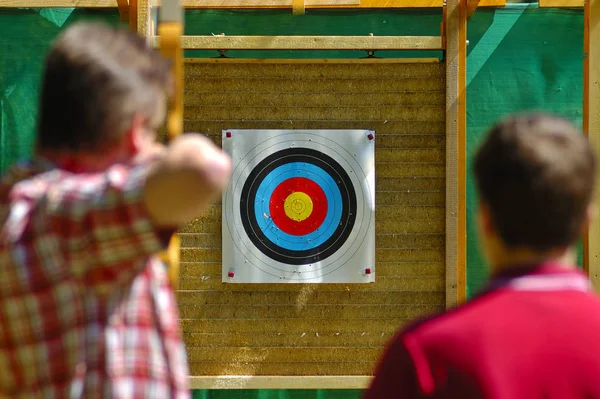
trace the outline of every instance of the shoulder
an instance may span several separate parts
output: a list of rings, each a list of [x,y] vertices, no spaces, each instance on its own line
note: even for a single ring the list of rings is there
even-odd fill
[[[472,352],[474,342],[480,342],[480,338],[488,333],[491,327],[490,315],[499,314],[505,314],[508,309],[514,306],[514,298],[510,291],[504,290],[496,290],[477,297],[466,303],[453,308],[416,321],[407,326],[400,331],[397,338],[406,347],[413,358],[420,356],[426,357],[442,355],[449,358],[460,357],[466,352]]]
[[[486,312],[490,308],[502,301],[506,293],[503,291],[494,291],[475,298],[464,304],[418,319],[404,327],[402,331],[403,334],[414,334],[418,335],[436,329],[440,326],[447,328],[452,327],[459,327],[462,322],[478,317]]]

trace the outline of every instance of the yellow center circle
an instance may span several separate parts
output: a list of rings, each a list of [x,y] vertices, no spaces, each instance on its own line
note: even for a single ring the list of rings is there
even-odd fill
[[[298,222],[302,221],[306,219],[311,215],[313,208],[313,204],[311,198],[306,194],[302,192],[294,192],[287,197],[284,203],[284,208],[286,214],[289,218]]]

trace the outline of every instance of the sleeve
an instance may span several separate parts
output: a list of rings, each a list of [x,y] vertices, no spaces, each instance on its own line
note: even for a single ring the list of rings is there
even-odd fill
[[[110,168],[106,173],[90,175],[72,175],[58,181],[49,188],[45,208],[53,224],[52,229],[59,237],[72,274],[94,287],[125,283],[146,267],[148,257],[165,248],[174,229],[161,230],[155,226],[144,205],[143,192],[148,166],[125,167],[121,165]]]
[[[420,393],[419,387],[413,361],[400,335],[393,340],[384,353],[376,369],[375,375],[368,389],[365,394],[364,399],[415,399],[424,397]]]

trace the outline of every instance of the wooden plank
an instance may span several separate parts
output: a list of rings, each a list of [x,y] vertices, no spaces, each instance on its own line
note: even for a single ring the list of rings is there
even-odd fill
[[[220,106],[186,106],[186,118],[193,119],[193,118],[202,119],[202,115],[209,115],[216,119],[227,120],[240,119],[249,121],[254,120],[264,120],[268,118],[283,120],[321,120],[325,119],[338,120],[346,120],[354,118],[358,121],[377,120],[407,120],[444,121],[443,107],[435,106],[398,107],[397,105],[386,107],[343,107],[338,108],[322,107],[259,107],[252,106],[224,108]]]
[[[200,1],[196,0],[181,0],[182,6],[186,8],[291,8],[294,0],[204,0]],[[113,8],[117,7],[116,0],[0,0],[0,7],[13,7],[24,8],[53,7],[60,8],[64,7],[95,8]],[[356,6],[360,4],[360,0],[305,0],[306,5],[312,7],[318,6],[323,7],[338,6]],[[160,6],[160,1],[154,0],[150,5],[155,7]]]
[[[474,13],[480,2],[480,0],[467,0],[467,19],[470,19],[471,17]]]
[[[180,305],[180,318],[185,319],[209,319],[213,320],[226,319],[252,319],[258,322],[267,321],[274,318],[281,319],[295,319],[302,318],[307,320],[314,319],[327,319],[342,318],[347,320],[358,319],[401,318],[416,318],[435,313],[441,309],[436,305],[421,305],[413,304],[401,306],[396,304],[388,305],[374,305],[370,306],[358,305],[306,305],[300,309],[295,305],[264,304],[260,305],[243,305],[224,307],[220,305],[202,305]]]
[[[586,37],[584,42],[587,48],[587,56],[584,60],[584,79],[586,84],[584,88],[584,110],[585,114],[584,123],[584,129],[597,156],[600,156],[600,111],[600,87],[598,83],[600,76],[600,0],[591,0],[586,3],[585,16],[586,21],[584,33]],[[592,285],[598,292],[600,288],[600,218],[596,217],[591,223],[588,230],[586,250],[588,271]],[[600,203],[600,190],[595,190],[593,202],[596,204]]]
[[[271,107],[277,105],[284,106],[305,106],[309,104],[316,107],[321,107],[331,104],[334,100],[339,102],[339,107],[362,106],[370,104],[379,104],[383,106],[397,106],[401,104],[405,106],[436,105],[443,105],[445,101],[445,93],[441,91],[432,93],[423,92],[403,93],[365,93],[362,97],[351,93],[272,93],[240,93],[236,96],[232,96],[231,93],[198,91],[187,90],[185,94],[185,106],[210,106],[245,107],[249,105],[260,107]],[[378,135],[377,145],[381,136]],[[441,145],[439,148],[444,149]]]
[[[371,376],[284,376],[286,377],[277,376],[200,376],[189,377],[189,384],[191,389],[208,389],[212,390],[225,389],[250,389],[254,390],[259,389],[306,389],[310,390],[325,389],[337,390],[338,389],[366,389],[370,382]]]
[[[430,8],[434,7],[438,8],[443,6],[443,0],[362,0],[359,4],[359,0],[305,0],[306,8],[326,8],[330,7],[343,8]],[[86,8],[117,8],[116,0],[0,0],[0,8],[4,7],[25,8],[58,8],[65,7],[69,8],[73,7]],[[242,6],[239,5],[219,6],[218,0],[205,0],[201,1],[195,0],[182,0],[182,6],[190,9],[213,8],[291,8],[293,0],[254,0],[250,5]],[[505,6],[507,0],[481,0],[479,7],[501,7]],[[552,0],[566,3],[574,0]],[[239,0],[233,4],[241,4]],[[156,1],[154,5],[159,5]],[[262,3],[267,5],[257,5]]]
[[[396,64],[400,63],[405,64],[439,63],[439,58],[378,58],[374,59],[360,58],[353,58],[347,59],[343,58],[335,59],[274,59],[231,58],[187,58],[184,62],[192,64],[289,64],[293,65],[302,64],[372,64]]]
[[[130,15],[130,11],[129,7],[128,0],[116,0],[119,13],[121,22],[125,22],[130,21],[131,16]]]
[[[435,7],[443,7],[443,0],[361,0],[360,8],[412,8]],[[504,7],[506,4],[506,0],[480,0],[479,7]]]
[[[183,0],[182,2],[186,7],[195,8],[274,8],[295,7],[297,0],[200,0]],[[360,5],[360,0],[301,0],[303,4],[313,6],[335,7],[344,6]],[[160,3],[160,1],[155,0],[155,3]]]
[[[442,39],[438,36],[183,36],[181,40],[183,49],[210,50],[332,50],[442,50]],[[154,43],[158,48],[160,41],[160,37],[155,37]]]
[[[289,121],[275,120],[270,118],[266,120],[254,121],[246,121],[239,119],[226,121],[209,118],[205,118],[198,120],[185,120],[185,130],[200,132],[211,135],[216,138],[216,143],[220,145],[222,130],[225,129],[289,129],[290,125]],[[377,120],[373,121],[360,121],[361,128],[374,130],[379,134],[412,135],[445,134],[445,121],[424,121],[406,120],[402,121],[386,120]],[[314,120],[312,121],[293,121],[292,127],[306,129],[355,129],[357,124],[355,120],[336,121],[324,120]],[[378,172],[377,178],[382,177]]]
[[[139,4],[140,0],[129,0],[129,5],[127,13],[127,18],[124,20],[129,22],[129,26],[134,32],[138,32],[138,14]]]
[[[538,4],[540,8],[579,8],[584,7],[584,0],[539,0]]]
[[[443,305],[444,301],[444,291],[438,291],[350,291],[347,286],[342,287],[338,284],[328,289],[320,288],[313,292],[307,302],[311,304],[321,304],[325,305],[333,303],[340,304],[412,304],[417,303]],[[207,291],[195,290],[181,291],[178,300],[179,305],[219,304],[225,306],[234,306],[241,303],[263,303],[296,304],[306,285],[297,285],[285,284],[287,290],[274,290],[274,286],[281,287],[281,284],[275,285],[271,284],[254,289],[257,291],[240,290],[218,291]],[[336,326],[331,326],[327,323],[321,326],[322,329],[329,328],[334,330],[341,325],[341,330],[346,331],[342,321],[336,319]],[[256,330],[265,330],[266,326],[253,326]],[[236,288],[240,285],[226,285],[230,287]],[[268,323],[270,325],[278,321],[273,320]],[[210,332],[201,328],[200,332]],[[184,328],[183,332],[192,332]],[[243,331],[231,329],[226,331]]]
[[[440,276],[420,277],[383,277],[378,275],[376,284],[357,284],[353,289],[354,292],[370,291],[377,291],[384,292],[396,290],[417,291],[440,291],[444,290],[444,284]],[[216,274],[190,278],[188,277],[181,281],[180,290],[218,290],[225,291],[221,278],[221,272]],[[274,314],[274,310],[262,313],[256,313],[256,319],[269,320],[269,314]],[[246,285],[236,284],[235,287],[231,284],[226,287],[239,288],[251,290],[256,286],[251,284]],[[273,286],[273,290],[285,290],[286,284],[277,284]],[[421,314],[415,313],[410,316],[410,318],[415,318]],[[436,251],[428,251],[432,253],[436,252],[440,254],[444,251],[439,249]],[[436,258],[438,262],[442,261],[443,255]],[[293,316],[280,315],[283,318],[293,318]],[[293,283],[306,284],[300,281]],[[385,253],[393,253],[391,250]],[[336,315],[331,315],[332,319]],[[388,262],[392,260],[387,258]],[[215,259],[210,260],[215,261]]]
[[[151,10],[149,3],[149,0],[134,0],[137,1],[137,21],[136,25],[137,31],[140,35],[148,38],[153,33],[152,29]]]
[[[589,94],[590,88],[589,84],[590,80],[589,60],[590,46],[590,2],[584,7],[584,54],[583,65],[584,69],[583,74],[583,112],[582,129],[584,134],[589,138],[589,125],[590,121],[589,112]],[[582,235],[583,269],[584,273],[589,273],[589,232],[590,226],[586,226]]]
[[[293,5],[292,3],[293,10],[293,14],[296,15],[304,15],[305,13],[305,0],[293,0]]]
[[[307,369],[315,373],[308,376],[345,376],[349,375],[366,376],[372,374],[376,359],[368,359],[359,361],[347,362],[270,362],[269,360],[261,361],[259,357],[257,362],[249,362],[245,363],[237,362],[234,359],[230,361],[225,360],[214,362],[196,362],[192,359],[190,362],[190,375],[194,375],[199,376],[204,375],[209,376],[228,375],[232,376],[239,375],[272,376],[298,376],[307,375]]]
[[[206,332],[227,332],[238,331],[260,333],[271,333],[294,332],[300,336],[304,333],[316,335],[334,334],[341,331],[355,333],[389,333],[396,330],[401,326],[413,319],[386,318],[382,319],[355,319],[349,320],[333,319],[313,319],[309,320],[284,318],[280,319],[273,318],[266,321],[257,322],[252,319],[181,319],[182,330],[189,333]],[[182,296],[185,291],[180,291]],[[227,293],[219,293],[224,295]]]
[[[358,65],[350,63],[327,65],[315,63],[300,65],[294,63],[280,64],[262,64],[251,67],[244,63],[231,64],[215,66],[216,65],[192,63],[186,71],[186,78],[206,79],[211,78],[226,78],[230,79],[237,78],[248,78],[297,80],[312,79],[323,81],[334,79],[356,80],[360,79],[381,80],[392,78],[396,80],[406,80],[428,78],[437,78],[443,81],[444,65],[434,64],[425,65],[417,63],[383,64]],[[439,92],[446,92],[443,83],[439,88]],[[279,92],[290,92],[285,88],[280,88]],[[318,84],[314,91],[322,91]]]
[[[446,213],[446,304],[449,309],[464,301],[466,296],[466,194],[466,168],[465,164],[466,146],[466,104],[465,100],[466,66],[466,0],[448,0],[446,13],[446,88]]]
[[[223,333],[207,333],[199,332],[197,333],[186,333],[183,338],[187,347],[210,348],[233,347],[286,347],[290,348],[301,347],[382,347],[387,344],[395,333],[372,334],[352,333],[319,334],[319,336],[312,334],[299,335],[285,332],[281,333],[263,334],[258,335],[256,334],[241,332]]]

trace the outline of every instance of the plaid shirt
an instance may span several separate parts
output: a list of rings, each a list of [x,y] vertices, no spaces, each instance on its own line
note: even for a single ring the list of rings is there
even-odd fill
[[[153,254],[165,247],[166,236],[156,229],[141,202],[146,167],[114,166],[102,174],[74,174],[37,162],[26,167],[16,167],[5,176],[0,187],[0,217],[4,220],[0,236],[0,397],[21,398],[189,398],[187,360],[179,328],[175,299],[163,265]]]

